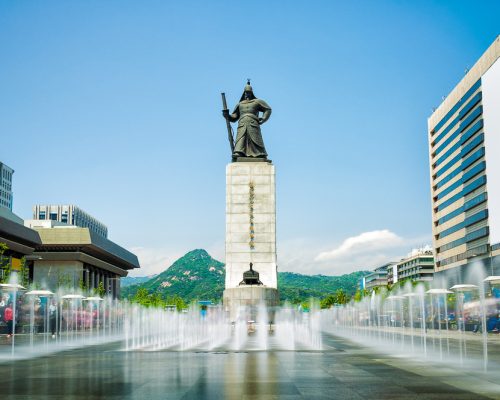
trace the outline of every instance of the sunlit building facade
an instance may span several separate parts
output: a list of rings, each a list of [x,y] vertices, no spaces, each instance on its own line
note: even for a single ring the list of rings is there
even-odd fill
[[[469,265],[476,262],[486,265],[493,272],[496,256],[500,254],[500,156],[500,81],[500,36],[493,43],[428,119],[428,131],[430,163],[433,235],[433,243],[435,259],[435,272],[454,276],[457,281],[463,279]]]

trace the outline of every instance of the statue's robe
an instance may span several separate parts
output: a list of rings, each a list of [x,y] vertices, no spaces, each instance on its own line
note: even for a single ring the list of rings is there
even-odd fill
[[[267,158],[267,154],[262,137],[260,125],[268,119],[271,113],[271,107],[263,100],[254,98],[249,100],[241,100],[231,115],[231,120],[235,121],[238,120],[238,126],[233,157],[244,157]],[[261,123],[259,123],[259,112],[263,113]]]

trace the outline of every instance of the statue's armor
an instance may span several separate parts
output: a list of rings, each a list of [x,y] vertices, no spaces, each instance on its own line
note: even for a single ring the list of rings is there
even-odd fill
[[[232,115],[234,121],[238,118],[238,123],[237,134],[233,156],[238,157],[250,157],[267,158],[267,153],[262,138],[259,120],[259,112],[263,112],[262,123],[268,119],[271,113],[271,109],[264,100],[256,99],[242,100],[236,107]]]

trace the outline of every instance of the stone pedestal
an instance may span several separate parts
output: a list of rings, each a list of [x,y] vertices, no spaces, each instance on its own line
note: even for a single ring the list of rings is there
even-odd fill
[[[224,291],[223,298],[224,310],[229,313],[230,319],[233,321],[239,317],[244,318],[256,319],[257,310],[258,306],[262,303],[268,307],[274,307],[279,305],[279,294],[277,289],[261,286],[253,286],[244,285],[234,288],[228,288]],[[245,316],[237,313],[243,313],[247,314]]]
[[[226,252],[226,269],[224,303],[226,309],[241,305],[241,301],[245,300],[245,305],[256,304],[263,300],[270,306],[277,305],[278,294],[277,289],[276,220],[275,166],[268,162],[235,162],[227,165],[226,170],[226,238],[225,242]],[[263,286],[253,286],[249,287],[239,286],[243,278],[243,273],[249,270],[249,263],[253,263],[253,269],[258,272]]]

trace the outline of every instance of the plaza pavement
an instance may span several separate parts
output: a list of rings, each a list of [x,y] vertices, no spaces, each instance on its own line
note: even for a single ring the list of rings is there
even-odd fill
[[[129,352],[120,351],[121,343],[89,347],[26,360],[0,363],[0,396],[1,400],[16,399],[218,399],[436,399],[500,399],[500,385],[495,372],[487,374],[436,364],[420,362],[380,355],[347,340],[325,334],[323,351],[307,351],[233,352],[220,349],[211,352],[199,351],[174,352],[170,351],[152,352],[139,351]]]

